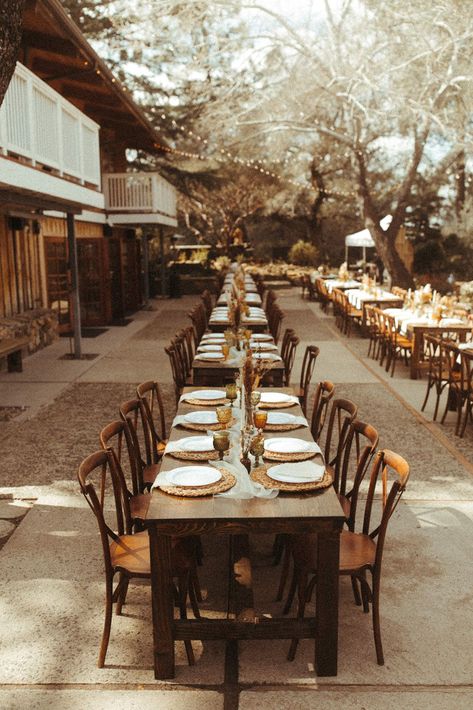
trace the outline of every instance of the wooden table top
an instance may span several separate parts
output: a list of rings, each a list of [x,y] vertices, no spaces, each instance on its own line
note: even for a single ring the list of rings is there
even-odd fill
[[[293,525],[299,518],[303,530],[303,521],[309,522],[316,519],[320,522],[325,519],[330,520],[332,525],[334,519],[343,525],[344,517],[340,504],[332,486],[315,492],[295,493],[280,493],[276,498],[266,499],[257,497],[245,500],[210,496],[197,498],[182,498],[166,494],[159,489],[154,488],[146,520],[151,521],[189,523],[193,521],[216,520],[229,523],[249,520],[254,522],[263,521],[292,520]],[[308,426],[286,432],[270,432],[268,436],[282,436],[295,437],[310,441],[313,440]],[[195,461],[181,461],[167,455],[163,457],[161,469],[162,474],[179,466],[196,465]],[[195,434],[203,434],[173,426],[169,439],[173,441]],[[184,414],[191,411],[204,410],[206,407],[196,407],[183,402],[178,407],[178,414]],[[278,409],[277,412],[289,412],[300,416],[303,412],[298,404],[284,409]],[[277,391],[293,394],[291,388],[277,387]],[[184,393],[203,388],[186,387]],[[267,388],[268,391],[275,392],[274,388]]]

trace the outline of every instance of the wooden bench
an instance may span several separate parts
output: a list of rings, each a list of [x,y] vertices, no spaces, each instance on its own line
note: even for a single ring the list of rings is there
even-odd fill
[[[11,339],[0,340],[0,358],[7,357],[7,362],[8,372],[22,372],[22,349],[26,347],[29,342],[29,338],[25,336]]]

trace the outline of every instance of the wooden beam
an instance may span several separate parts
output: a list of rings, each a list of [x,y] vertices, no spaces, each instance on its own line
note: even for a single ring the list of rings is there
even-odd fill
[[[22,45],[26,48],[32,48],[44,51],[48,53],[76,58],[81,56],[79,49],[69,40],[53,35],[32,30],[24,29],[22,37]]]
[[[64,212],[68,211],[75,214],[80,214],[82,211],[82,206],[77,203],[68,203],[45,197],[41,194],[16,192],[8,190],[0,190],[0,207],[4,210],[24,209],[29,208],[32,210],[52,210]],[[33,213],[30,217],[34,218]]]

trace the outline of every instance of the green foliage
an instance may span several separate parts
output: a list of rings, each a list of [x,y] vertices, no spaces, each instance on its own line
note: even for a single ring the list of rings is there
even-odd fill
[[[419,274],[426,273],[438,273],[444,271],[447,267],[445,251],[441,242],[441,241],[432,239],[420,244],[415,250],[414,265],[414,271]]]
[[[317,247],[310,243],[299,239],[291,248],[289,252],[289,259],[290,263],[302,266],[316,266],[319,258],[319,253]]]

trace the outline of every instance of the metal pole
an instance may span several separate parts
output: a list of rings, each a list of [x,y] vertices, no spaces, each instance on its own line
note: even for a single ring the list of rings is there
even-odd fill
[[[81,321],[80,304],[79,283],[78,268],[77,245],[75,234],[75,227],[74,214],[67,212],[67,233],[69,257],[69,262],[71,273],[71,295],[73,316],[74,332],[74,355],[75,359],[81,359]]]
[[[143,255],[143,280],[144,302],[144,307],[147,308],[149,304],[149,246],[148,235],[143,233],[142,239]]]
[[[165,262],[164,255],[164,232],[162,227],[160,227],[159,230],[160,259],[161,279],[161,293],[163,297],[167,294],[165,278],[166,276]]]

